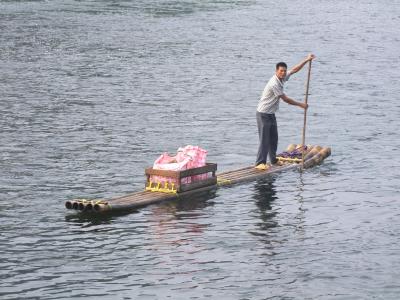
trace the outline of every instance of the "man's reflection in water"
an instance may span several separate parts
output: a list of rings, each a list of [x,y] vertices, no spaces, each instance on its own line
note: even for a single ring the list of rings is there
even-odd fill
[[[254,192],[253,197],[256,201],[258,217],[262,220],[258,223],[259,231],[251,234],[261,236],[268,236],[272,232],[271,228],[277,227],[279,218],[276,218],[277,212],[273,208],[273,202],[277,199],[275,182],[276,176],[259,180],[254,185]],[[293,208],[295,212],[290,219],[292,228],[294,228],[297,235],[303,236],[304,232],[305,214],[303,192],[304,194],[304,183],[301,174],[296,186],[293,197]]]
[[[270,228],[276,227],[277,223],[273,219],[277,212],[272,211],[272,207],[271,205],[273,201],[277,199],[276,192],[275,181],[275,177],[271,177],[269,178],[257,180],[254,186],[254,192],[253,197],[256,201],[256,206],[257,204],[259,216],[262,222],[258,224],[261,230],[266,230]]]

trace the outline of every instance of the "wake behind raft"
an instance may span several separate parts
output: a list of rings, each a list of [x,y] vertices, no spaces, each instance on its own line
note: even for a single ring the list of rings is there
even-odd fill
[[[292,144],[287,147],[286,151],[278,155],[279,164],[271,166],[265,170],[259,170],[254,168],[254,166],[250,166],[216,174],[217,164],[207,162],[205,166],[179,171],[159,170],[151,168],[146,169],[145,173],[147,177],[145,190],[110,199],[74,199],[65,202],[65,207],[68,209],[86,213],[101,213],[115,211],[127,211],[152,204],[165,201],[178,199],[188,196],[194,196],[201,193],[213,190],[217,188],[255,180],[267,177],[271,174],[279,173],[287,170],[296,169],[302,169],[303,151],[304,153],[304,168],[311,168],[323,162],[331,153],[331,149],[327,147],[309,145],[305,147],[298,145]],[[155,178],[169,178],[170,180],[163,182],[152,180]]]

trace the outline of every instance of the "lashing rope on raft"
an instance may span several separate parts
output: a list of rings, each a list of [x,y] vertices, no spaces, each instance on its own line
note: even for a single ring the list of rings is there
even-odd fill
[[[83,204],[94,204],[92,205],[99,204],[108,204],[108,202],[102,199],[92,199],[78,198],[80,199],[75,199],[73,200]]]
[[[217,184],[220,186],[224,185],[228,185],[231,184],[231,180],[219,177],[217,177]]]
[[[162,183],[160,182],[155,182],[149,181],[148,184],[148,186],[146,186],[145,190],[153,192],[159,192],[168,193],[177,194],[177,190],[174,183],[171,183],[169,187],[169,183],[167,182],[164,183],[164,187],[162,187]]]

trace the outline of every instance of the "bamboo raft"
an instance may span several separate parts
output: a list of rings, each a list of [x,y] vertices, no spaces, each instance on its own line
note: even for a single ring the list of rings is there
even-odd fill
[[[297,159],[277,158],[281,161],[279,165],[274,165],[265,170],[259,170],[251,166],[216,174],[217,165],[212,163],[207,163],[204,167],[179,171],[181,172],[156,170],[149,168],[145,172],[147,176],[146,187],[144,191],[136,192],[119,197],[108,199],[96,199],[92,200],[84,199],[77,199],[66,201],[65,208],[75,210],[82,212],[99,213],[114,211],[127,211],[152,204],[181,198],[194,195],[205,192],[211,191],[223,186],[228,186],[244,182],[252,181],[269,176],[271,174],[278,173],[292,169],[302,169],[302,165]],[[331,149],[326,147],[308,145],[304,155],[304,168],[310,168],[321,163],[326,158],[331,155]],[[175,188],[173,184],[164,184],[151,182],[151,176],[161,176],[173,178],[181,183]],[[182,179],[194,176],[204,175],[207,174],[206,179],[187,183],[183,183]],[[293,151],[298,145],[293,144],[288,146],[287,151]]]

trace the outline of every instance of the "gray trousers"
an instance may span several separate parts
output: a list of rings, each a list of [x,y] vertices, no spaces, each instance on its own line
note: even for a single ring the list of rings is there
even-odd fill
[[[259,137],[259,147],[256,161],[256,165],[267,162],[267,157],[269,154],[270,161],[272,164],[276,164],[276,155],[278,140],[278,135],[277,124],[275,114],[271,114],[261,113],[257,111],[256,115]]]

